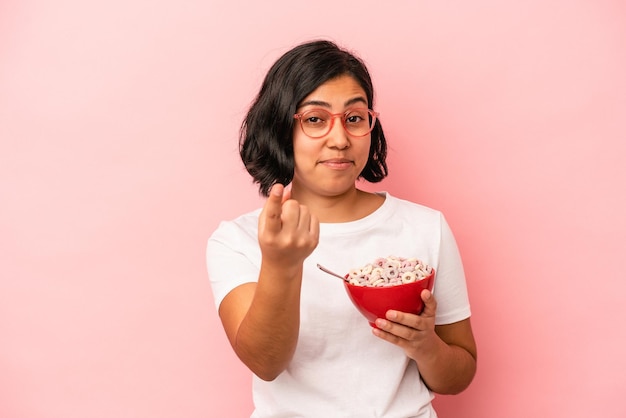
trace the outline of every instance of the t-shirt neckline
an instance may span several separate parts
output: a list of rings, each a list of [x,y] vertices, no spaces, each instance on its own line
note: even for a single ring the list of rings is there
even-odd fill
[[[320,234],[329,235],[341,235],[357,231],[361,231],[380,224],[390,213],[393,205],[390,193],[384,191],[375,193],[386,198],[380,206],[370,214],[362,218],[353,221],[334,223],[320,223]]]

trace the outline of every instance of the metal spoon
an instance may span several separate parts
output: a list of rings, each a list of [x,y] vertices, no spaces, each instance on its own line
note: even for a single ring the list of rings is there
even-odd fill
[[[331,275],[339,278],[345,281],[348,281],[346,277],[340,275],[326,268],[319,264],[317,264],[317,267],[324,272]]]

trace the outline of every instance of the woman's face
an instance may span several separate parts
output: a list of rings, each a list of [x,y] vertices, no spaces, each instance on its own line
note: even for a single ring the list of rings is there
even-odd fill
[[[364,168],[368,160],[371,138],[371,133],[361,137],[354,137],[347,133],[342,123],[343,116],[339,116],[334,119],[333,127],[326,135],[315,139],[309,137],[303,132],[299,120],[294,124],[293,141],[295,168],[293,182],[293,191],[299,194],[312,194],[330,197],[339,195],[355,188],[355,182]],[[342,114],[351,109],[368,107],[367,97],[365,92],[353,77],[346,75],[328,81],[321,85],[303,100],[297,109],[298,114],[314,109],[323,109],[333,114]]]

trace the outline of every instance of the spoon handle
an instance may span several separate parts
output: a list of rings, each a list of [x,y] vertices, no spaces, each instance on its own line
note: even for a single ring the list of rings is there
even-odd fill
[[[338,274],[326,268],[319,264],[317,264],[317,267],[324,272],[331,275],[339,278],[345,281],[347,281],[347,279],[345,277]]]

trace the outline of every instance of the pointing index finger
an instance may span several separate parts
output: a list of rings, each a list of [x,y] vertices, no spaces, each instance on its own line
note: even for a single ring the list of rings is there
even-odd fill
[[[271,188],[267,199],[262,211],[260,218],[261,226],[265,226],[273,230],[280,230],[282,209],[284,187],[282,184],[276,183]]]

